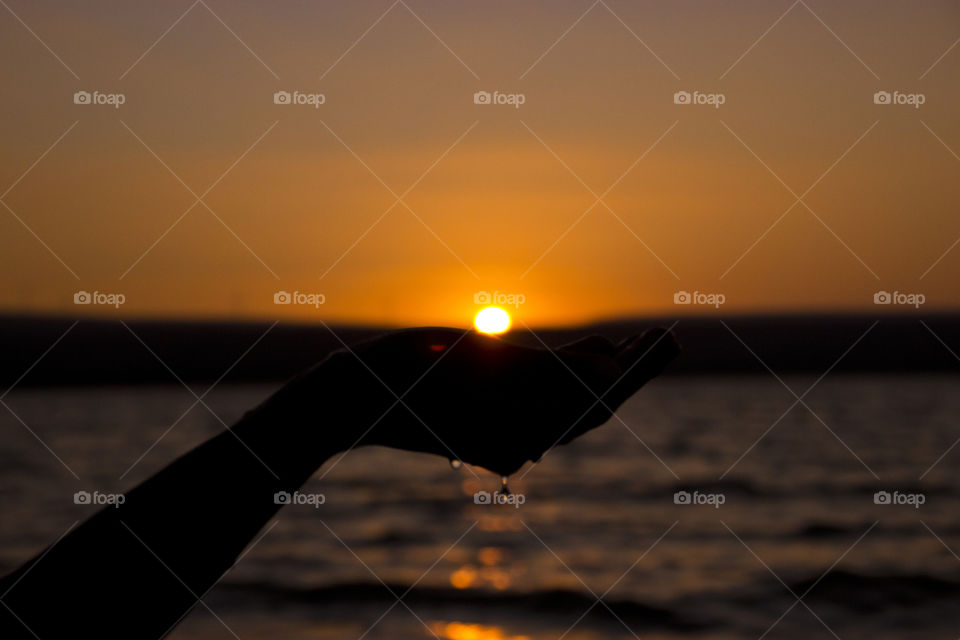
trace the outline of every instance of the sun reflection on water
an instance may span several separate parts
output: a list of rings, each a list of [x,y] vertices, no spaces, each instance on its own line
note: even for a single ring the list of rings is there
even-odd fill
[[[449,579],[450,583],[454,588],[459,589],[490,587],[499,591],[505,591],[512,585],[514,575],[522,569],[504,563],[505,557],[503,550],[496,547],[484,547],[477,552],[476,563],[469,563],[465,564],[451,573]]]
[[[490,627],[477,624],[470,624],[458,622],[442,622],[438,621],[431,624],[431,630],[440,637],[449,640],[530,640],[529,636],[521,635],[509,636],[501,629],[497,627]]]

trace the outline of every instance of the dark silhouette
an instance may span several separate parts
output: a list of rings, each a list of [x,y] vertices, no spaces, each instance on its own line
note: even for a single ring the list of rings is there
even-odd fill
[[[670,333],[656,329],[616,344],[596,335],[552,351],[515,345],[503,340],[454,329],[424,328],[392,333],[335,353],[294,379],[228,430],[195,448],[126,494],[123,506],[105,508],[0,582],[0,638],[161,638],[170,632],[229,568],[247,545],[280,507],[273,495],[300,487],[330,456],[360,445],[378,445],[441,455],[509,475],[557,444],[564,444],[607,421],[614,410],[676,357],[678,346]]]
[[[373,338],[390,330],[386,327],[255,322],[173,321],[130,319],[123,326],[114,320],[84,318],[60,341],[76,319],[50,316],[6,316],[0,313],[0,387],[96,386],[106,384],[162,384],[175,382],[170,370],[186,383],[281,382],[342,346]],[[937,373],[956,371],[957,361],[942,344],[960,345],[960,314],[923,309],[920,313],[768,315],[737,315],[714,312],[698,316],[625,318],[576,327],[536,327],[534,332],[517,325],[510,333],[510,341],[529,346],[555,348],[587,334],[599,334],[616,342],[633,334],[638,326],[670,326],[686,351],[671,365],[669,375],[729,373],[769,373],[740,339],[780,375],[798,372],[820,375],[829,364],[837,361],[834,372]],[[138,340],[148,345],[170,367],[169,371]],[[837,360],[856,341],[856,348]],[[57,346],[37,361],[55,341]],[[257,348],[236,359],[255,343]]]

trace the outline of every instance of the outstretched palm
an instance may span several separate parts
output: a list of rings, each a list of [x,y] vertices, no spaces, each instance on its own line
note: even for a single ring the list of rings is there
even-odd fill
[[[365,420],[360,420],[359,444],[374,444],[456,458],[507,475],[519,469],[527,460],[535,460],[553,446],[567,442],[607,421],[615,410],[640,387],[661,372],[680,350],[669,332],[657,328],[616,345],[597,335],[554,350],[526,347],[470,331],[441,328],[422,328],[399,331],[362,344],[333,356],[331,364],[347,387],[364,390],[356,403]]]

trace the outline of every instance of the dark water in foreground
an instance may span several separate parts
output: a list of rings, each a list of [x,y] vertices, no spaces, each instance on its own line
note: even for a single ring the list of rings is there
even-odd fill
[[[664,378],[656,381],[621,410],[619,418],[570,447],[556,450],[510,485],[523,505],[474,504],[474,492],[496,490],[498,478],[479,469],[452,470],[446,460],[385,450],[359,450],[326,465],[302,491],[324,495],[324,505],[287,505],[239,564],[205,600],[214,614],[199,606],[171,638],[329,638],[489,640],[627,638],[956,638],[960,633],[960,522],[959,446],[960,376],[832,376],[785,414],[796,399],[771,376]],[[151,446],[194,401],[182,387],[14,391],[4,401],[82,478],[78,482],[9,412],[0,413],[0,567],[9,570],[54,539],[93,508],[72,503],[75,490],[121,491],[220,429],[220,423],[202,407],[195,407],[150,450]],[[228,423],[272,391],[265,386],[215,388],[206,401]],[[785,381],[801,395],[815,378],[787,377]],[[875,491],[889,491],[894,500],[924,504],[874,504]],[[708,504],[674,504],[678,490]],[[149,449],[123,482],[117,479]]]

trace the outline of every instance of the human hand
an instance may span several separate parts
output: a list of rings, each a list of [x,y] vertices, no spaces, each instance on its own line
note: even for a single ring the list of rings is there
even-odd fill
[[[616,344],[596,335],[553,350],[520,346],[476,332],[444,328],[416,328],[391,333],[337,352],[296,382],[304,392],[321,385],[334,387],[338,405],[349,407],[349,440],[358,445],[379,445],[412,451],[431,453],[477,465],[506,476],[516,471],[528,460],[537,460],[551,447],[568,442],[607,421],[625,400],[660,372],[680,351],[671,333],[658,328]]]

